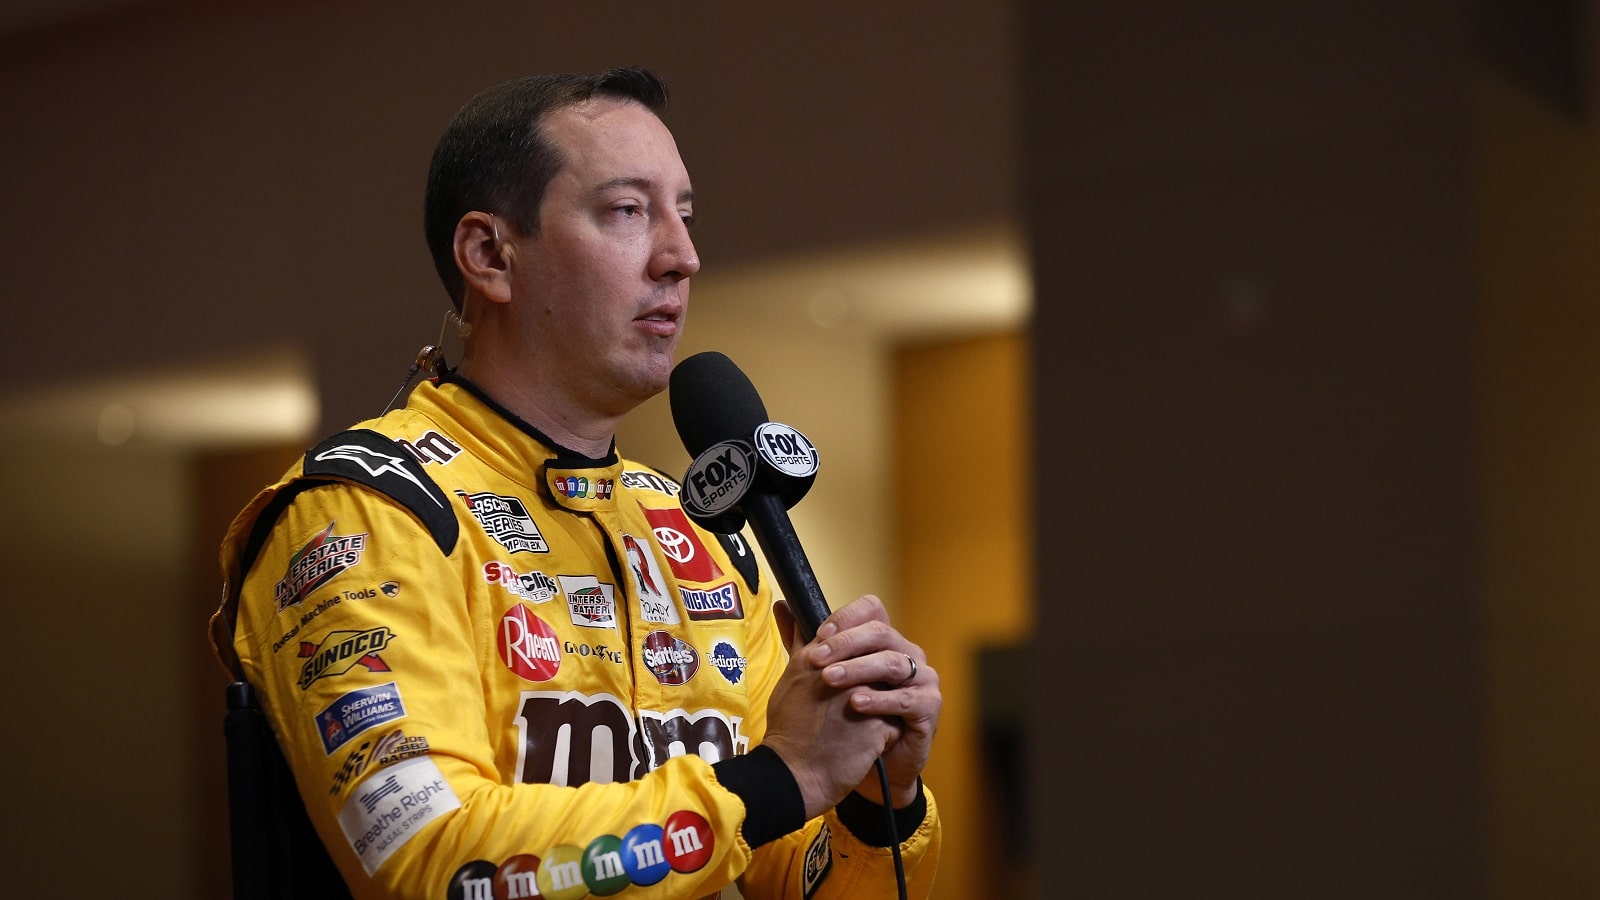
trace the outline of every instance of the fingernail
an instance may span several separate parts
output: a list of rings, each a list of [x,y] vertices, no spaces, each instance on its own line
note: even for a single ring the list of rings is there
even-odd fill
[[[839,665],[835,665],[827,668],[824,672],[824,678],[831,682],[836,682],[842,680],[845,674],[843,667]]]
[[[817,644],[813,653],[815,660],[822,661],[828,659],[832,654],[831,648],[827,643]]]

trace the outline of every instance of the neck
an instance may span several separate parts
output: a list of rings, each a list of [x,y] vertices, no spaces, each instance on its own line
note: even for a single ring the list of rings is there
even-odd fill
[[[519,374],[468,354],[457,369],[459,374],[473,383],[496,402],[561,446],[591,458],[603,458],[609,453],[621,417],[596,414],[563,396],[557,391],[549,390]]]

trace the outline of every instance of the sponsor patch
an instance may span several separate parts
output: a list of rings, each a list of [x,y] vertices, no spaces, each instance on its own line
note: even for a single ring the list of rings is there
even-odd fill
[[[560,575],[558,579],[567,600],[572,623],[583,627],[616,629],[617,623],[613,585],[600,582],[593,576],[572,576]]]
[[[831,845],[831,833],[825,821],[807,849],[804,860],[802,879],[803,896],[809,900],[831,871],[832,862]]]
[[[731,684],[736,684],[742,679],[747,663],[747,658],[740,654],[729,641],[719,640],[713,646],[708,658],[709,664],[714,668]]]
[[[315,716],[315,721],[324,746],[326,755],[330,755],[351,739],[370,729],[404,717],[406,713],[397,684],[390,683],[354,690],[343,695]]]
[[[556,581],[538,570],[520,574],[510,566],[494,560],[483,565],[483,576],[486,583],[500,585],[517,597],[540,605],[553,599],[559,593],[559,587]]]
[[[385,766],[401,760],[429,753],[429,743],[426,737],[416,736],[407,736],[401,729],[396,729],[377,741],[372,754],[378,766]]]
[[[331,522],[326,528],[317,534],[290,559],[284,578],[277,583],[274,590],[278,612],[300,603],[312,592],[323,586],[335,577],[359,564],[366,547],[367,533],[337,536],[332,533],[336,523]]]
[[[554,492],[571,499],[587,499],[610,500],[614,491],[614,481],[609,478],[599,478],[591,479],[585,476],[557,476],[550,481]]]
[[[650,633],[645,639],[641,651],[642,661],[661,684],[671,686],[684,685],[699,669],[699,655],[693,647],[665,631],[658,630]]]
[[[735,583],[731,582],[705,590],[683,587],[679,588],[688,617],[693,620],[740,619],[744,617],[739,591]]]
[[[400,592],[401,588],[400,584],[395,581],[388,581],[379,586],[380,591],[385,597],[392,598],[397,597]]]
[[[664,824],[644,823],[630,829],[621,837],[603,833],[585,846],[564,845],[548,848],[542,857],[527,853],[511,856],[499,865],[476,859],[459,867],[450,879],[447,900],[494,900],[542,897],[552,900],[577,900],[591,893],[600,896],[611,896],[630,886],[645,887],[657,884],[673,872],[688,874],[700,870],[710,861],[716,840],[706,819],[694,811],[682,810],[670,816]]]
[[[566,641],[563,646],[565,653],[583,658],[594,658],[608,663],[619,664],[623,663],[623,656],[621,652],[601,644],[580,644],[570,641]]]
[[[425,756],[404,761],[378,772],[359,785],[350,795],[338,816],[340,827],[368,874],[374,873],[384,862],[428,824],[448,812],[460,808],[460,802],[433,760]]]
[[[669,565],[679,580],[706,583],[720,579],[724,574],[697,536],[686,515],[679,508],[653,509],[646,507],[643,512],[651,524],[655,541],[669,561]]]
[[[622,540],[628,566],[634,577],[638,591],[641,618],[645,621],[663,624],[678,624],[680,620],[676,608],[666,593],[666,586],[649,541],[624,533]]]
[[[672,497],[676,497],[680,490],[679,485],[674,481],[655,472],[642,470],[628,470],[621,473],[620,480],[622,485],[631,489],[654,491]]]
[[[516,604],[502,616],[497,644],[502,662],[514,673],[525,680],[538,682],[547,681],[556,675],[562,662],[562,653],[555,632],[525,604]]]
[[[363,630],[339,630],[330,632],[317,644],[301,641],[299,657],[305,660],[297,684],[303,690],[319,679],[344,674],[359,664],[371,672],[390,672],[390,668],[378,655],[395,637],[387,627],[379,627]]]
[[[420,464],[431,464],[446,465],[462,452],[462,448],[439,432],[430,429],[414,441],[401,438],[394,441],[410,454]]]
[[[336,795],[352,780],[360,777],[365,770],[371,758],[370,750],[373,744],[369,741],[363,743],[348,756],[332,779],[329,795]]]
[[[471,513],[487,533],[510,552],[524,552],[547,553],[549,548],[522,501],[517,497],[500,495],[489,492],[469,493],[457,490],[457,494],[467,505]]]

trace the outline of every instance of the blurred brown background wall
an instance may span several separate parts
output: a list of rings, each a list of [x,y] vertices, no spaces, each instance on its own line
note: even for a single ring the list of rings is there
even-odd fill
[[[673,84],[671,121],[703,202],[692,350],[719,346],[747,365],[773,411],[818,441],[827,474],[797,516],[833,597],[880,590],[937,658],[951,705],[930,775],[949,819],[938,897],[1590,897],[1600,893],[1600,803],[1596,571],[1587,548],[1600,527],[1597,290],[1600,184],[1594,3],[1100,4],[933,2],[760,8],[734,4],[287,3],[256,9],[146,0],[17,3],[0,15],[0,289],[14,334],[0,410],[8,450],[4,560],[15,640],[0,662],[7,748],[25,826],[12,842],[15,893],[106,894],[158,897],[216,897],[222,866],[217,747],[221,685],[199,642],[219,521],[308,437],[379,410],[444,310],[417,227],[422,177],[437,130],[481,86],[528,71],[648,63]],[[166,426],[117,393],[178,373],[216,387],[244,369],[317,398],[293,427],[217,427],[242,401]],[[999,265],[1033,309],[962,318],[968,271]],[[663,407],[652,403],[623,437],[631,455],[681,467]],[[1025,729],[1026,755],[998,755],[993,723]],[[899,285],[893,303],[865,286]]]

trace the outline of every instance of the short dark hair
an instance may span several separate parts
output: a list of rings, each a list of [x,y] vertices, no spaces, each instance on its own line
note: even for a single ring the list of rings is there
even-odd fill
[[[564,163],[560,149],[549,140],[541,122],[549,113],[599,97],[636,101],[660,116],[668,104],[668,89],[659,75],[640,67],[613,68],[595,75],[551,74],[527,76],[493,86],[471,99],[446,127],[435,149],[429,170],[424,207],[424,232],[437,272],[458,311],[464,300],[464,282],[454,260],[454,235],[457,224],[467,212],[482,211],[506,217],[523,236],[537,230],[539,209],[547,185]]]

